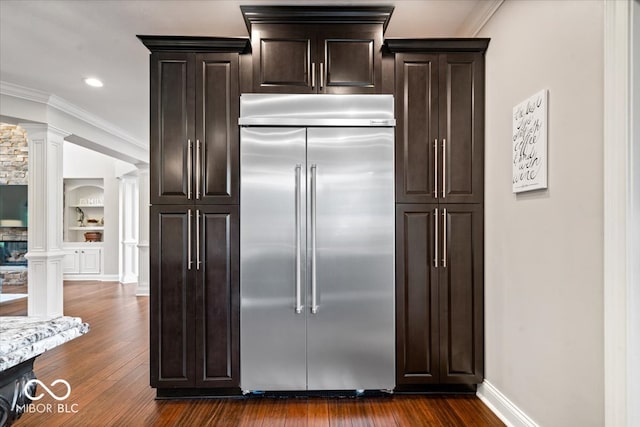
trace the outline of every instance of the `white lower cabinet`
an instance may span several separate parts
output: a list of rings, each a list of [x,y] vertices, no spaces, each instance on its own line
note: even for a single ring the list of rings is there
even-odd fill
[[[63,272],[65,275],[78,274],[102,274],[102,248],[91,248],[81,247],[69,248],[69,247],[64,250],[66,251],[63,263]]]

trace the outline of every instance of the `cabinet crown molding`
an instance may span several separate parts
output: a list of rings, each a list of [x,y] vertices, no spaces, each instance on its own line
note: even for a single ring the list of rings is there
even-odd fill
[[[379,23],[383,24],[383,32],[386,28],[394,10],[394,6],[258,6],[252,5],[250,6],[240,6],[247,28],[250,34],[252,24],[275,24],[286,23],[290,24],[299,23],[309,24],[364,23],[372,24]]]
[[[392,53],[425,52],[476,52],[483,53],[487,50],[490,40],[489,38],[435,38],[413,39],[399,39],[392,38],[384,40],[384,49]]]
[[[137,37],[151,52],[170,51],[209,52],[230,52],[245,53],[249,51],[250,47],[250,40],[247,38],[230,38],[216,37],[194,36],[168,36],[146,35],[137,35]]]

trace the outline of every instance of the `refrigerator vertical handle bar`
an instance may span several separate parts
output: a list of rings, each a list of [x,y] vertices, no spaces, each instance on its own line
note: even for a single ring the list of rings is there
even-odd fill
[[[438,215],[438,208],[435,208],[434,213],[434,267],[437,268],[439,267],[439,259],[438,246],[439,248],[438,236],[439,232],[438,227],[439,216]]]
[[[188,238],[187,244],[188,266],[188,270],[191,270],[192,266],[192,252],[191,243],[192,221],[192,213],[190,208],[188,211],[187,236]]]
[[[319,82],[319,88],[321,91],[324,85],[324,65],[321,61],[319,64],[320,69]]]
[[[196,239],[196,270],[200,270],[201,261],[200,252],[200,211],[198,208],[196,211],[196,235],[195,233]]]
[[[317,167],[314,163],[311,168],[311,289],[312,293],[311,312],[316,315],[318,309],[317,298],[317,283],[316,252],[316,203]]]
[[[196,141],[196,149],[195,172],[195,197],[198,201],[200,198],[200,191],[201,169],[201,143],[198,138]]]
[[[295,168],[295,246],[296,244],[295,253],[295,258],[296,262],[295,267],[295,291],[296,305],[295,312],[299,315],[302,311],[303,307],[301,299],[301,165],[297,164]]]
[[[446,198],[446,139],[443,139],[442,158],[442,198]]]
[[[315,69],[315,63],[312,63],[311,68],[311,88],[314,89],[316,84]]]
[[[192,171],[193,149],[193,145],[192,141],[188,138],[187,172],[187,195],[189,200],[193,199],[192,198]]]
[[[435,197],[437,200],[438,196],[438,143],[437,139],[434,139],[434,191]]]
[[[443,210],[443,253],[442,264],[445,269],[447,266],[447,238],[448,240],[447,231],[447,210],[445,207]]]

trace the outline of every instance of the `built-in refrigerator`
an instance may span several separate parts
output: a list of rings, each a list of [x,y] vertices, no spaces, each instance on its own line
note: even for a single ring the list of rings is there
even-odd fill
[[[243,94],[241,98],[240,187],[241,388],[246,391],[362,390],[393,389],[395,384],[394,282],[394,130],[393,97],[389,95],[307,95]]]

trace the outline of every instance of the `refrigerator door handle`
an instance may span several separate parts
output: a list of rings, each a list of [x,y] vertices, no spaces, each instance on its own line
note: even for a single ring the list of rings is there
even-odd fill
[[[312,294],[311,309],[311,313],[316,314],[318,310],[317,297],[317,279],[316,256],[316,197],[317,165],[313,164],[311,166],[311,208],[311,290]]]
[[[443,139],[442,152],[442,199],[446,198],[446,161],[447,163],[446,154],[446,139]]]
[[[192,166],[193,160],[193,145],[192,141],[188,138],[188,142],[187,165],[187,197],[190,201],[192,198],[192,177],[193,173],[192,169],[193,165]]]
[[[436,138],[434,141],[434,192],[435,196],[434,198],[438,199],[438,141]]]
[[[295,245],[296,243],[295,254],[296,261],[295,272],[296,275],[295,280],[295,294],[296,304],[295,313],[300,314],[303,309],[301,298],[301,165],[297,164],[295,168]]]

